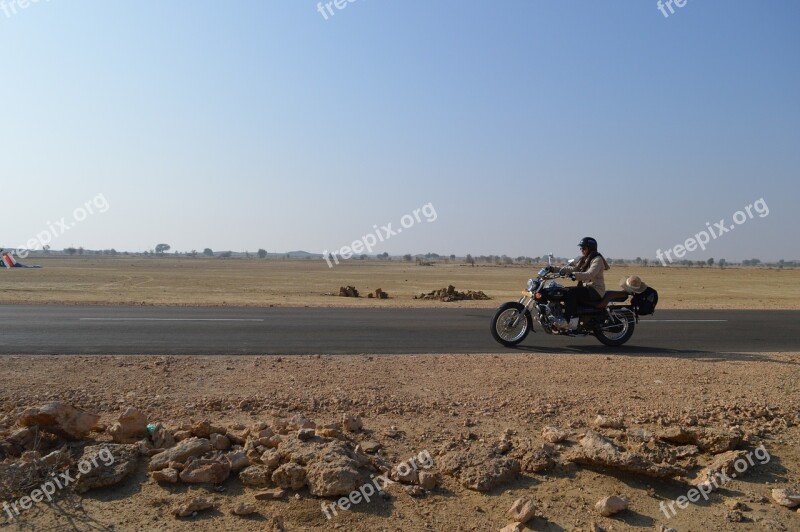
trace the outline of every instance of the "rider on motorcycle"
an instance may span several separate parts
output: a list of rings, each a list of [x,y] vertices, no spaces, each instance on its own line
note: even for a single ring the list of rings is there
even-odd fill
[[[578,286],[568,288],[565,300],[565,318],[557,319],[555,325],[563,329],[576,329],[578,325],[578,317],[574,317],[579,303],[593,303],[602,300],[606,292],[603,271],[611,269],[603,256],[597,251],[598,245],[596,239],[589,237],[584,237],[578,244],[582,255],[577,264],[563,267],[560,271],[561,274],[569,274],[570,279],[579,281]]]

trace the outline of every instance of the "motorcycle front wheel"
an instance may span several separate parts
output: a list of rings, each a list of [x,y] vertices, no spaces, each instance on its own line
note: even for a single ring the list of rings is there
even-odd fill
[[[611,311],[602,325],[595,331],[595,335],[600,342],[607,346],[615,347],[623,345],[630,339],[633,334],[635,325],[635,317],[632,311],[626,308],[618,311]]]
[[[533,326],[532,316],[521,303],[515,302],[507,302],[499,307],[492,318],[491,327],[491,332],[494,339],[499,343],[507,347],[516,346],[526,338]]]

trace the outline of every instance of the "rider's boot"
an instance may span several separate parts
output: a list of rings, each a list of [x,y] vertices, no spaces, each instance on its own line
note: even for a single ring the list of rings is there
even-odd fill
[[[575,317],[570,320],[569,325],[569,330],[575,330],[578,328],[579,322],[579,318]]]

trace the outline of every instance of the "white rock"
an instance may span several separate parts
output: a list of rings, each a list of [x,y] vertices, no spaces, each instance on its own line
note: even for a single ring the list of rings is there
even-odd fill
[[[595,426],[602,428],[610,428],[619,429],[624,427],[624,420],[620,417],[613,417],[598,415],[593,422]]]
[[[555,427],[549,426],[545,426],[542,431],[542,436],[544,440],[548,442],[553,444],[562,442],[568,437],[568,433],[559,429]]]
[[[202,497],[193,497],[186,500],[175,508],[175,515],[178,517],[186,517],[191,516],[197,512],[204,510],[210,509],[214,507],[214,501],[212,498]]]
[[[342,425],[345,431],[351,432],[355,432],[360,431],[363,427],[363,422],[359,416],[345,414],[343,417]]]
[[[536,514],[536,509],[532,501],[527,496],[516,500],[508,511],[506,515],[515,521],[522,523],[525,523],[532,519]]]
[[[602,516],[607,517],[628,509],[629,500],[625,497],[611,496],[600,500],[596,503],[595,510]]]
[[[772,496],[776,503],[787,508],[794,508],[800,506],[800,492],[786,488],[776,489],[778,488],[772,490]]]

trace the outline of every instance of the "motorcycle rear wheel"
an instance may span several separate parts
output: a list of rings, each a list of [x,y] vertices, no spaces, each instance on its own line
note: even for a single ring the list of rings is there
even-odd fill
[[[507,347],[512,347],[517,345],[523,341],[532,329],[533,325],[532,316],[521,303],[515,302],[507,302],[500,306],[495,313],[491,322],[491,332],[494,339],[499,343]],[[515,325],[511,328],[511,323],[516,319]],[[524,312],[524,316],[519,315]]]
[[[623,345],[632,337],[635,326],[635,317],[632,311],[626,308],[619,311],[614,311],[611,317],[607,318],[604,322],[595,332],[596,337],[603,345],[614,347]]]

